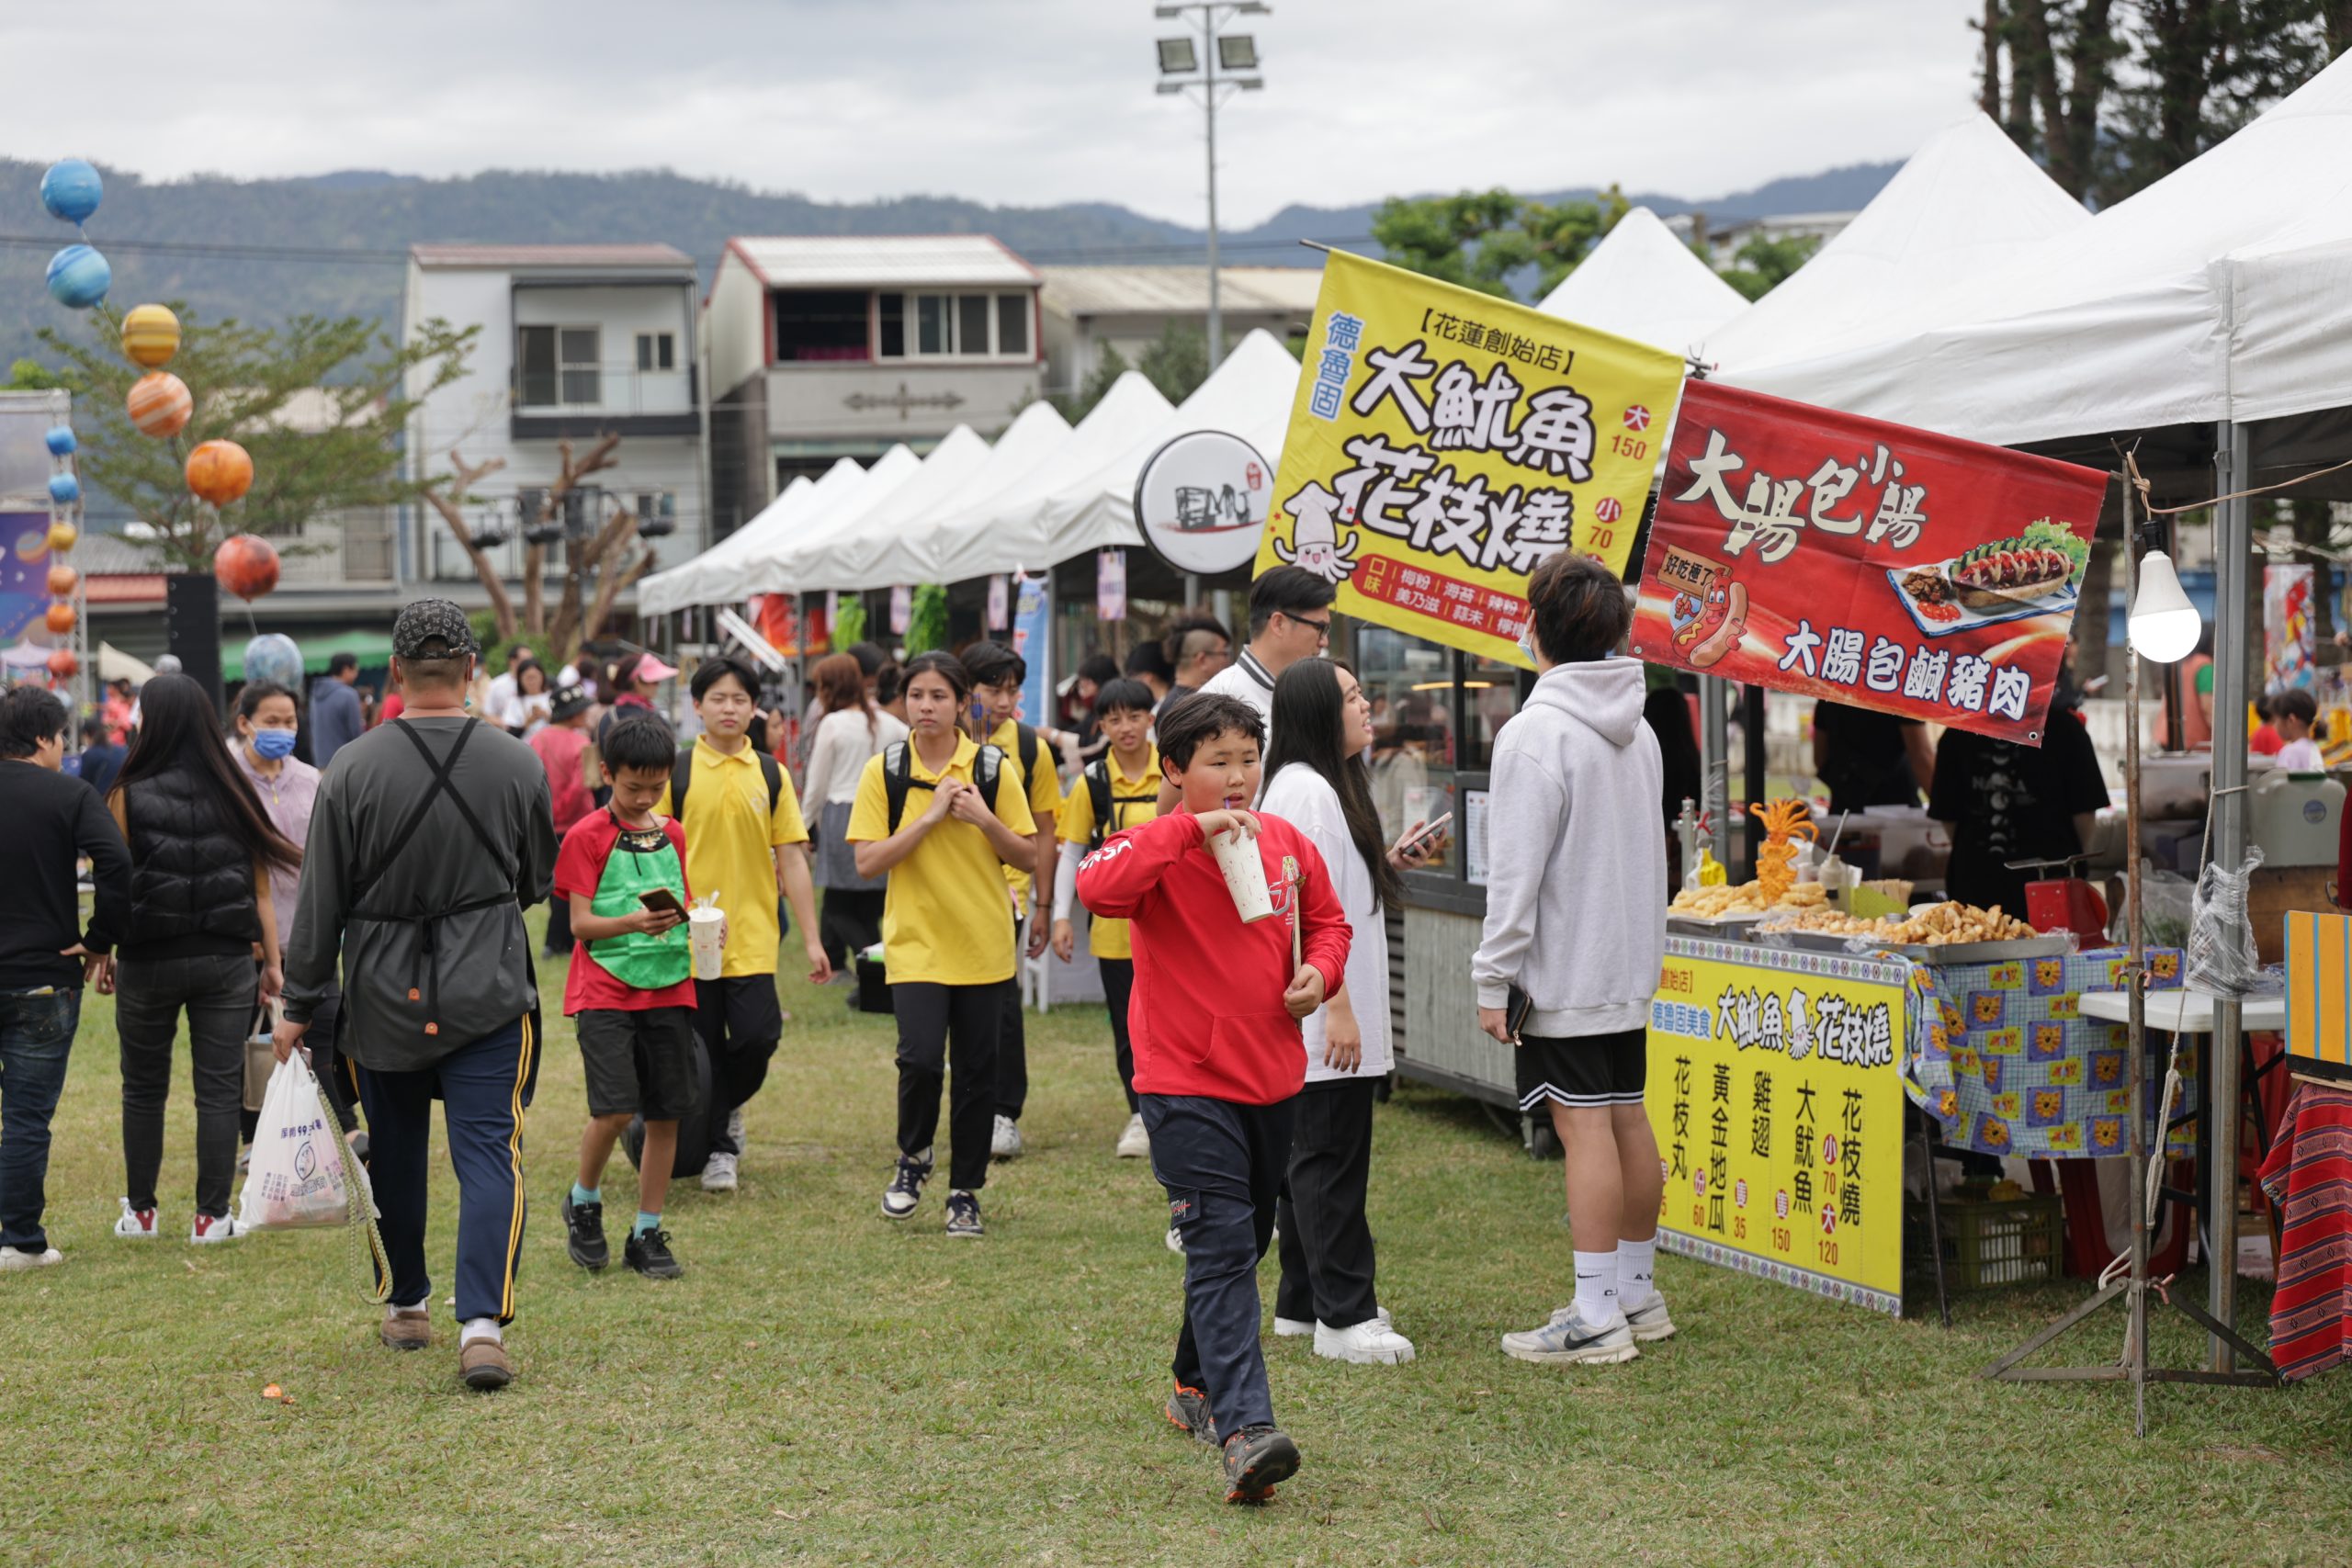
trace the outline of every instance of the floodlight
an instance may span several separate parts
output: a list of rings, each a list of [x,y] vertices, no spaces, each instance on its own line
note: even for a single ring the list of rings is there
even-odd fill
[[[1190,74],[1199,70],[1199,62],[1194,40],[1189,37],[1158,39],[1157,44],[1160,69],[1163,74]]]
[[[1221,35],[1216,40],[1220,68],[1228,71],[1255,71],[1260,65],[1253,35]]]

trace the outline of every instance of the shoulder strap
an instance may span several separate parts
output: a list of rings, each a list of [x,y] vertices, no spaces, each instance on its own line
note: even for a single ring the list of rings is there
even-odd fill
[[[1035,728],[1024,724],[1016,724],[1016,740],[1025,782],[1034,776],[1039,750],[1039,738]]]
[[[983,803],[993,812],[997,807],[999,780],[1005,753],[1001,749],[991,744],[982,744],[978,749],[974,770],[974,781]]]
[[[783,785],[782,771],[775,757],[764,751],[756,752],[767,789],[769,811],[772,816],[780,803]]]
[[[693,747],[689,745],[680,749],[673,763],[671,778],[671,803],[673,809],[671,815],[673,819],[683,821],[684,805],[692,777]]]
[[[1113,795],[1107,759],[1099,759],[1086,765],[1082,775],[1089,792],[1092,816],[1092,828],[1089,848],[1099,848],[1110,833],[1114,813]]]
[[[884,779],[888,807],[888,833],[894,836],[899,830],[911,781],[908,742],[901,740],[891,743],[884,751]]]
[[[469,804],[451,784],[456,763],[481,720],[469,716],[446,758],[435,760],[427,745],[405,718],[396,718],[390,726],[408,738],[432,772],[433,777],[382,856],[366,875],[356,880],[348,901],[356,909],[422,826],[436,798],[446,793],[458,808],[480,844],[512,882],[514,871],[505,867],[506,852],[493,841]]]

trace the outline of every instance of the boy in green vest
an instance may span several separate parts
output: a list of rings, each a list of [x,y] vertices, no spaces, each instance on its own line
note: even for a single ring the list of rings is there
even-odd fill
[[[564,1010],[573,1020],[583,1063],[590,1119],[582,1137],[578,1176],[562,1205],[571,1260],[594,1271],[608,1265],[600,1181],[615,1144],[635,1114],[645,1119],[636,1218],[623,1249],[626,1266],[652,1279],[676,1278],[682,1271],[660,1222],[673,1164],[679,1119],[694,1111],[696,1089],[693,1055],[695,991],[684,911],[690,904],[684,829],[653,811],[670,783],[676,742],[667,725],[650,714],[625,717],[611,728],[601,751],[611,802],[574,825],[565,836],[555,871],[554,894],[569,903],[576,947],[567,979]]]

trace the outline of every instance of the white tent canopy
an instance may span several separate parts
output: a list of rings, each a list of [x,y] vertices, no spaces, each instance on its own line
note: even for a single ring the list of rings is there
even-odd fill
[[[750,593],[794,592],[801,587],[780,564],[842,537],[877,504],[916,476],[924,461],[903,444],[894,445],[872,464],[855,483],[812,505],[778,545],[767,544],[742,561],[724,596],[737,599]]]
[[[820,588],[849,588],[935,580],[927,569],[914,564],[905,549],[910,534],[939,516],[982,504],[1019,482],[1069,440],[1072,428],[1052,405],[1040,400],[1023,410],[978,465],[945,482],[927,468],[921,490],[912,483],[892,497],[884,513],[831,548],[819,550],[799,570],[796,581]]]
[[[1710,345],[1718,333],[1749,309],[1748,302],[1675,236],[1649,208],[1636,207],[1628,211],[1574,271],[1537,305],[1537,310],[1618,336],[1684,354]]]
[[[869,470],[868,483],[836,499],[829,507],[812,516],[780,546],[759,553],[746,562],[737,589],[743,593],[789,592],[811,585],[804,565],[889,526],[891,518],[919,511],[928,502],[948,494],[989,459],[989,445],[967,425],[958,424],[926,456],[918,459],[904,446],[895,446]]]
[[[638,596],[641,615],[659,615],[697,604],[730,602],[740,597],[734,588],[741,567],[757,549],[786,535],[796,520],[827,497],[856,484],[865,471],[854,462],[843,457],[817,480],[797,477],[775,501],[725,538],[687,562],[650,577],[639,585]]]
[[[1815,356],[1833,344],[1866,342],[1881,334],[1886,322],[1969,280],[1996,273],[2055,238],[2088,224],[2091,215],[2026,156],[1989,118],[1978,112],[1936,134],[1916,152],[1860,213],[1801,267],[1709,344],[1709,357],[1726,378],[1747,386],[1749,367]]]

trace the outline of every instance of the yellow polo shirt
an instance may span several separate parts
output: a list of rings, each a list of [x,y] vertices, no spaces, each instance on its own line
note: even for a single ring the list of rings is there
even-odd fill
[[[1041,825],[1057,821],[1062,803],[1057,773],[1057,752],[1040,737],[1037,740],[1035,776],[1023,780],[1017,721],[1007,719],[988,739],[1001,750],[1005,757],[1005,771],[1020,782],[1034,823]],[[1028,907],[1032,878],[1009,865],[1004,867],[1004,875],[1025,913]]]
[[[987,985],[1011,979],[1014,973],[1012,906],[1005,890],[1004,863],[980,827],[949,817],[934,826],[909,855],[889,869],[882,927],[888,978],[893,984]],[[891,836],[884,756],[870,758],[861,777],[845,837],[853,843],[882,841]],[[992,809],[1005,826],[1019,836],[1034,834],[1036,827],[1023,792],[1016,758],[1000,771]],[[933,773],[908,741],[910,780],[932,784],[951,776],[972,784],[978,746],[967,737],[959,737],[956,751],[945,769]],[[931,808],[931,791],[910,787],[902,810],[901,829]]]
[[[781,789],[771,810],[767,783],[756,751],[747,744],[730,756],[699,738],[693,748],[692,773],[681,825],[685,834],[687,880],[696,897],[718,892],[718,907],[728,914],[728,935],[722,960],[722,977],[775,975],[781,938],[775,848],[807,842],[808,836],[789,770],[779,765]],[[666,786],[655,810],[662,815],[675,815]]]
[[[1114,752],[1105,752],[1111,792],[1111,820],[1103,829],[1103,837],[1153,820],[1158,814],[1157,798],[1160,767],[1156,745],[1147,745],[1144,771],[1138,775],[1125,774]],[[1061,807],[1057,833],[1061,841],[1086,845],[1091,842],[1096,824],[1092,790],[1082,774]],[[1132,949],[1129,921],[1098,917],[1091,919],[1088,949],[1096,958],[1131,960]]]

